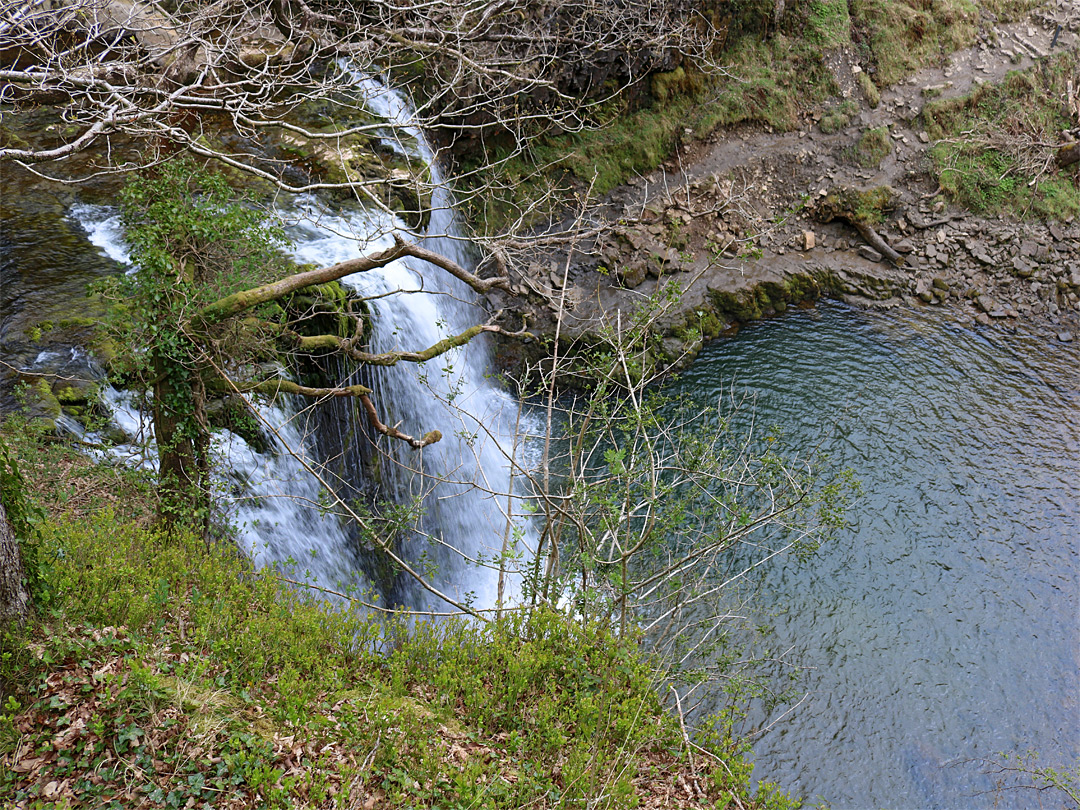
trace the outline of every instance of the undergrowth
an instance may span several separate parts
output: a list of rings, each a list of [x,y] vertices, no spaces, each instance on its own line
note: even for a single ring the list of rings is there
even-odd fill
[[[731,737],[731,718],[721,718],[701,748],[690,748],[677,718],[661,704],[662,669],[603,627],[578,625],[553,612],[541,611],[484,626],[454,621],[409,626],[299,594],[270,570],[256,570],[231,546],[160,535],[139,516],[154,513],[138,478],[86,462],[77,467],[72,451],[16,436],[31,490],[48,513],[39,527],[49,598],[40,605],[35,622],[0,633],[0,806],[16,808],[312,808],[797,807],[767,784],[752,799],[745,745]],[[63,460],[70,475],[96,483],[64,498],[43,482]],[[37,469],[35,447],[54,462]],[[127,497],[112,504],[101,496],[119,492]]]
[[[1060,104],[1069,79],[1074,79],[1080,62],[1075,54],[1065,53],[1026,71],[1011,72],[999,85],[984,85],[965,98],[929,103],[923,112],[928,134],[938,142],[932,150],[935,171],[942,189],[955,201],[977,213],[1002,213],[1019,218],[1065,219],[1080,215],[1080,182],[1076,166],[1058,170],[1054,158],[1059,133],[1071,125]]]

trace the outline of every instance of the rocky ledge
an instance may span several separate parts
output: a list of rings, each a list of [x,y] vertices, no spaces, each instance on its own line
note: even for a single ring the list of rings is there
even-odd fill
[[[1023,221],[977,216],[945,202],[932,170],[929,139],[921,115],[924,101],[961,96],[982,82],[1001,80],[1009,70],[1032,66],[1054,47],[1077,50],[1076,25],[1058,31],[1053,19],[1041,19],[997,28],[992,48],[983,42],[885,92],[876,107],[858,98],[858,84],[850,81],[860,68],[847,53],[829,56],[850,111],[850,125],[833,133],[821,130],[822,110],[809,113],[804,130],[781,134],[748,125],[715,134],[710,141],[687,144],[665,166],[612,192],[590,216],[614,224],[603,238],[582,242],[517,270],[513,278],[517,299],[499,298],[493,305],[525,314],[534,334],[568,344],[589,345],[605,330],[627,325],[646,310],[655,313],[650,325],[661,339],[658,363],[673,368],[690,362],[707,339],[733,331],[738,325],[826,295],[881,309],[902,305],[943,307],[963,321],[992,328],[1026,329],[1063,342],[1080,338],[1080,221]],[[824,202],[839,189],[870,195],[881,192],[870,233],[851,218],[823,215]],[[855,148],[863,132],[885,127],[884,158],[870,168],[855,160]],[[1079,130],[1063,133],[1065,139],[1080,140]],[[1067,169],[1075,183],[1078,164]]]

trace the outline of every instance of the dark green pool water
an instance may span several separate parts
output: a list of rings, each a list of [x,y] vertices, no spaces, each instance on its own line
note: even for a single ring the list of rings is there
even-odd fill
[[[1003,752],[1039,751],[1042,765],[1076,765],[1080,745],[1080,350],[1049,339],[960,326],[938,312],[871,313],[828,304],[744,329],[736,338],[711,344],[676,385],[710,399],[734,386],[755,396],[758,422],[781,424],[795,443],[821,443],[837,465],[853,467],[865,491],[849,515],[853,525],[806,564],[786,560],[763,573],[759,617],[775,627],[774,646],[809,667],[806,701],[755,744],[756,778],[768,779],[810,799],[823,798],[835,808],[948,808],[1061,806],[1061,799],[1020,790],[998,791],[985,763]]]

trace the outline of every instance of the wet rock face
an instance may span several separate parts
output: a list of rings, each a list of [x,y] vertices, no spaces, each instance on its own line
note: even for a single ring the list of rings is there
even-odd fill
[[[0,239],[0,361],[0,412],[9,412],[20,405],[19,394],[33,415],[56,418],[61,402],[84,406],[91,388],[90,355],[80,347],[96,346],[99,357],[107,354],[108,346],[99,344],[96,326],[106,310],[100,299],[86,295],[92,282],[118,272],[116,264],[97,253],[66,213],[74,197],[66,187],[48,183],[13,167],[5,167],[0,192],[0,216],[5,224]],[[35,267],[33,274],[22,270]]]

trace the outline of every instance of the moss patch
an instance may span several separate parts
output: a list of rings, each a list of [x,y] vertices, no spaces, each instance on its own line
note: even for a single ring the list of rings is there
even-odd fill
[[[886,157],[892,153],[892,147],[887,126],[864,130],[855,148],[855,161],[864,168],[877,168]]]
[[[1001,84],[982,86],[968,97],[929,104],[922,112],[929,135],[940,142],[931,150],[935,172],[943,190],[956,202],[978,213],[1002,213],[1019,218],[1027,217],[1061,219],[1080,215],[1080,191],[1077,166],[1057,170],[1053,158],[1060,131],[1071,126],[1059,103],[1070,77],[1074,78],[1080,61],[1075,54],[1066,53],[1027,71],[1010,73]]]
[[[972,43],[977,32],[978,8],[972,0],[936,0],[930,3],[919,0],[852,0],[851,8],[861,35],[869,46],[876,71],[875,81],[878,87],[885,87],[896,83],[923,66],[939,60],[949,53]]]

